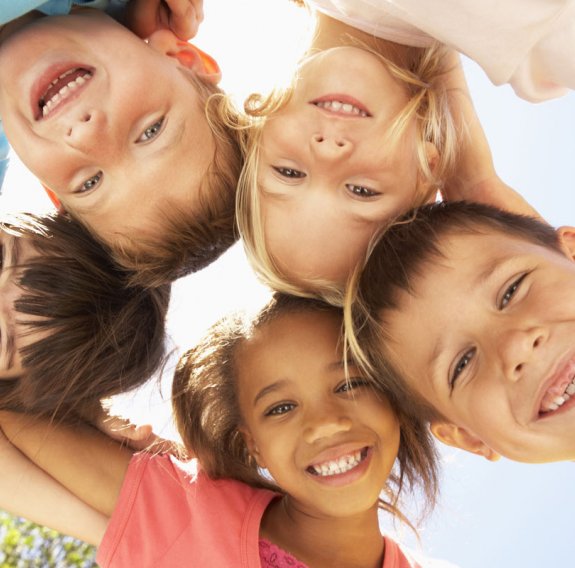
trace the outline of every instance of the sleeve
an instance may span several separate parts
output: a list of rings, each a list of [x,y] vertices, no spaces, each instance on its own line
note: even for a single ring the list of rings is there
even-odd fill
[[[5,176],[8,166],[9,158],[8,158],[10,147],[4,131],[2,122],[0,119],[0,194],[1,194]]]
[[[536,102],[561,96],[575,87],[575,59],[573,55],[575,44],[575,0],[481,0],[427,0],[362,0],[369,6],[378,6],[391,16],[408,23],[432,37],[466,55],[480,65],[495,85],[510,83],[518,96],[532,102]]]

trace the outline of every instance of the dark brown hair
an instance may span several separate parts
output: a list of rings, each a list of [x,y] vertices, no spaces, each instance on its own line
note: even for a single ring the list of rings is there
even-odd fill
[[[198,205],[184,209],[169,202],[158,214],[157,225],[162,228],[158,238],[140,235],[137,239],[123,239],[117,243],[110,243],[115,260],[122,266],[132,272],[129,283],[140,286],[152,287],[171,282],[180,277],[202,269],[214,261],[238,240],[235,224],[235,202],[236,188],[243,162],[241,146],[241,139],[244,135],[243,130],[231,127],[239,121],[239,116],[218,87],[182,69],[200,96],[201,101],[205,106],[207,118],[214,137],[215,149],[211,164],[202,181]]]
[[[254,331],[286,313],[325,312],[342,316],[341,310],[320,301],[281,294],[276,294],[269,304],[253,320],[237,314],[222,319],[212,327],[202,341],[181,358],[174,377],[172,399],[177,428],[186,447],[197,456],[206,472],[213,478],[234,478],[253,486],[277,489],[270,480],[261,475],[256,463],[251,457],[239,429],[242,421],[239,408],[236,388],[236,369],[238,348],[250,339]],[[418,485],[422,486],[429,508],[433,506],[437,491],[437,465],[435,447],[428,430],[422,422],[412,417],[407,421],[407,415],[390,400],[401,425],[401,441],[398,457],[399,468],[390,477],[390,487],[383,488],[389,499],[388,503],[382,501],[382,507],[405,520],[396,506],[399,494],[404,487],[414,488]]]
[[[362,265],[358,266],[351,278],[346,296],[345,313],[346,341],[355,359],[386,389],[393,393],[401,405],[429,420],[441,419],[440,414],[409,387],[386,353],[386,345],[389,339],[385,324],[386,316],[390,311],[400,309],[400,293],[405,292],[412,294],[418,278],[424,277],[428,264],[443,257],[441,241],[451,235],[477,233],[498,233],[522,239],[550,249],[560,251],[558,235],[552,227],[534,218],[506,212],[486,205],[463,202],[440,202],[424,206],[406,214],[398,219],[376,237]]]
[[[23,375],[14,381],[3,381],[0,398],[3,408],[15,408],[42,415],[69,417],[78,413],[90,419],[97,409],[101,398],[129,390],[144,383],[163,364],[165,353],[164,322],[170,298],[170,287],[166,286],[151,290],[126,285],[126,272],[113,262],[104,248],[78,223],[63,215],[39,216],[25,215],[4,229],[31,242],[37,254],[24,264],[14,268],[14,276],[23,293],[15,303],[16,319],[25,326],[25,333],[38,334],[40,338],[21,350]]]

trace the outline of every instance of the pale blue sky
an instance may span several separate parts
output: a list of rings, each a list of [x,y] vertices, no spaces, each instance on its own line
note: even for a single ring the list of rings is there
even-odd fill
[[[503,460],[495,464],[459,451],[446,450],[442,501],[421,533],[424,551],[430,555],[449,560],[463,568],[532,568],[544,566],[567,565],[572,554],[572,512],[575,508],[575,492],[569,489],[575,464],[523,465]],[[494,88],[475,64],[466,64],[470,88],[493,151],[498,171],[504,180],[524,194],[553,225],[575,223],[575,133],[575,95],[538,105],[529,104],[517,98],[508,87]],[[273,81],[273,71],[286,67],[291,58],[280,50],[294,43],[286,0],[240,0],[219,3],[215,0],[205,0],[207,19],[197,44],[218,56],[224,72],[224,86],[235,90],[240,97],[256,85],[268,86]],[[175,344],[183,348],[192,344],[209,324],[229,309],[260,303],[264,294],[248,270],[240,249],[236,248],[219,262],[198,275],[184,279],[175,285],[170,325]],[[47,206],[39,190],[14,163],[0,203],[0,211],[17,208],[41,209]],[[159,428],[166,420],[166,408],[155,400],[150,403]],[[134,414],[149,419],[151,409],[140,400]],[[303,20],[296,20],[294,25],[300,30]]]

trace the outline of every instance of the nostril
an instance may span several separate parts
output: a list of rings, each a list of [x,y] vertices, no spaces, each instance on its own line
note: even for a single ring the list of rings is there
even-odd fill
[[[342,147],[345,146],[345,143],[341,141],[337,141],[336,144],[338,147]]]
[[[533,345],[536,349],[540,344],[541,342],[541,338],[539,337],[537,338],[536,338],[533,344]]]
[[[523,364],[519,364],[515,367],[515,371],[518,373],[522,372]]]
[[[82,118],[83,123],[84,122],[88,122],[90,121],[92,117],[90,113],[86,113]]]
[[[317,142],[322,142],[324,141],[324,137],[320,135],[314,135],[314,141]]]

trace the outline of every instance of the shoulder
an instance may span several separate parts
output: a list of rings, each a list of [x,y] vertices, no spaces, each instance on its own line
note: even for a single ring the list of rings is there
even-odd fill
[[[384,538],[385,544],[385,549],[384,560],[382,568],[460,568],[454,564],[441,559],[435,559],[427,557],[419,553],[414,553],[401,545],[386,535]]]

